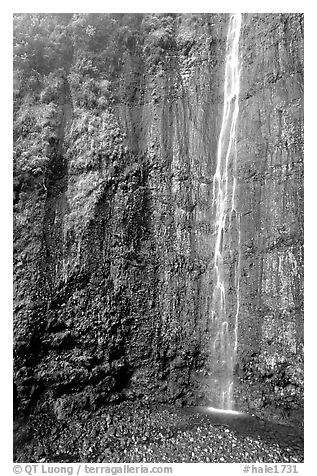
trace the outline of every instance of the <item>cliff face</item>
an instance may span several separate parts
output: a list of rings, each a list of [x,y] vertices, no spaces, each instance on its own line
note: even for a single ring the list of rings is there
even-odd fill
[[[212,392],[208,375],[214,364],[210,359],[211,333],[210,309],[214,286],[214,211],[211,205],[218,139],[222,116],[225,49],[229,16],[220,14],[196,15],[127,15],[107,16],[79,15],[64,19],[64,36],[60,44],[70,44],[63,55],[58,48],[55,62],[37,75],[31,92],[23,90],[22,72],[17,75],[15,195],[15,372],[22,409],[36,403],[60,417],[75,408],[127,399],[184,404],[208,403]],[[240,43],[241,67],[240,109],[237,126],[237,175],[236,206],[240,222],[240,244],[234,234],[227,233],[224,242],[229,314],[234,314],[236,264],[239,256],[240,299],[237,364],[235,368],[235,395],[237,408],[291,418],[302,407],[303,217],[302,191],[303,155],[303,16],[296,14],[243,15]]]
[[[297,15],[249,15],[245,19],[242,41],[242,51],[243,59],[241,85],[241,101],[239,135],[239,208],[242,218],[242,233],[241,312],[239,342],[239,368],[241,376],[243,398],[253,407],[263,409],[271,405],[286,409],[302,407],[303,312],[303,112],[302,108],[303,92],[303,32],[302,17]]]

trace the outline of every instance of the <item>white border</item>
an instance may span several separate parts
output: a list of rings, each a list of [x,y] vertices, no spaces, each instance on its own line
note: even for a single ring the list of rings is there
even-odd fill
[[[315,458],[315,435],[316,429],[314,424],[316,402],[316,356],[315,352],[317,333],[316,329],[317,313],[315,299],[317,284],[316,272],[317,268],[316,255],[317,222],[315,193],[317,176],[317,149],[316,145],[317,131],[316,111],[317,59],[317,10],[311,1],[267,1],[262,3],[249,1],[240,2],[224,1],[216,3],[212,0],[191,2],[162,0],[158,3],[117,1],[113,3],[102,1],[92,1],[86,2],[57,0],[53,2],[29,1],[14,1],[10,4],[3,5],[0,18],[1,76],[1,150],[0,167],[1,179],[0,194],[1,222],[2,227],[0,252],[1,264],[1,330],[0,353],[2,389],[1,396],[2,423],[1,427],[2,435],[0,449],[0,462],[4,463],[2,474],[12,474],[12,324],[12,160],[12,13],[17,12],[144,12],[210,12],[214,13],[239,11],[244,13],[249,12],[269,13],[288,12],[305,12],[305,258],[305,435],[305,465],[300,474],[314,474],[313,465]],[[190,474],[191,470],[184,465],[184,474]],[[239,474],[240,470],[228,473]]]

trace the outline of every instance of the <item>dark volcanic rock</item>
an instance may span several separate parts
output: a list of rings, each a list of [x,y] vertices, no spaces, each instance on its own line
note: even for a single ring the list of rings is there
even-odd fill
[[[94,408],[124,399],[183,404],[195,404],[206,400],[206,372],[213,363],[208,360],[210,341],[210,303],[213,292],[214,217],[211,203],[222,110],[225,50],[228,14],[188,14],[147,15],[66,15],[54,40],[63,34],[64,55],[55,53],[50,64],[32,65],[32,77],[17,61],[16,72],[25,79],[19,83],[15,109],[16,138],[15,193],[15,377],[20,411],[29,411],[33,404],[62,423],[76,409]],[[240,215],[241,249],[229,237],[224,245],[228,283],[233,282],[238,250],[241,258],[238,362],[234,378],[237,407],[288,420],[296,419],[302,409],[303,217],[303,110],[303,16],[298,14],[243,15],[240,45],[242,69],[240,107],[237,129],[238,180],[236,207]],[[234,291],[228,288],[229,313]]]
[[[24,446],[17,440],[14,458],[15,462],[60,462],[151,463],[228,462],[241,462],[292,463],[303,462],[303,436],[299,430],[291,427],[269,423],[258,419],[245,416],[211,416],[195,409],[177,411],[168,407],[149,407],[132,404],[126,404],[115,407],[109,405],[107,414],[98,411],[93,414],[86,412],[73,416],[66,425],[50,418],[31,418],[24,430],[29,432],[29,436],[24,434]],[[112,415],[111,424],[107,423],[110,413]]]
[[[242,398],[253,411],[265,411],[267,407],[278,408],[287,417],[292,410],[296,412],[302,407],[303,363],[303,172],[303,72],[302,15],[246,15],[241,44],[243,59],[241,82],[241,95],[239,125],[239,209],[242,215],[241,228],[242,235],[241,304],[239,344],[239,361]]]

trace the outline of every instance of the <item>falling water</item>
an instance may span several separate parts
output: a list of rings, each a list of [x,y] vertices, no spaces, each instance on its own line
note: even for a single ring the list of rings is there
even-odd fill
[[[230,19],[227,37],[226,50],[223,110],[221,127],[218,142],[216,171],[213,178],[213,199],[212,203],[215,215],[214,280],[214,287],[212,305],[212,317],[213,339],[211,354],[211,361],[214,369],[211,384],[218,396],[216,403],[218,407],[227,410],[232,410],[233,404],[233,374],[237,350],[238,334],[239,299],[240,237],[240,218],[236,208],[236,171],[237,167],[236,128],[239,110],[240,73],[239,50],[239,41],[241,25],[241,14],[233,14]],[[224,248],[226,244],[230,252],[235,268],[233,272],[224,261]],[[229,297],[229,275],[234,286],[234,303]]]

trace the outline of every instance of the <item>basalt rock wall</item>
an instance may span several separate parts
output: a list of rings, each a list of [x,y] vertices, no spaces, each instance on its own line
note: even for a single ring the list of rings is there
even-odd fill
[[[222,116],[224,71],[229,14],[129,15],[99,18],[90,15],[72,16],[64,20],[68,50],[49,70],[39,71],[32,94],[18,85],[16,114],[15,227],[15,374],[21,411],[31,408],[54,412],[59,419],[76,409],[126,399],[183,404],[200,404],[209,402],[208,371],[214,364],[209,360],[211,303],[213,294],[214,212],[211,205],[218,139]],[[296,14],[243,15],[240,43],[241,59],[240,109],[237,126],[237,209],[240,219],[240,244],[231,239],[229,231],[225,239],[225,263],[228,280],[228,313],[233,300],[234,264],[240,256],[240,302],[237,364],[235,368],[235,395],[237,408],[290,419],[302,408],[302,237],[302,182],[303,16]]]
[[[241,41],[242,63],[240,112],[238,133],[239,151],[239,208],[241,215],[242,231],[241,310],[239,340],[239,369],[243,398],[252,408],[264,410],[271,406],[280,408],[289,415],[291,409],[300,411],[302,406],[303,310],[303,98],[303,17],[299,15],[272,15],[246,15]]]

